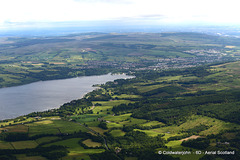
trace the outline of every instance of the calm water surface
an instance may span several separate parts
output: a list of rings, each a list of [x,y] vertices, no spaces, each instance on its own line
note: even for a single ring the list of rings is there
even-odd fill
[[[59,80],[43,81],[33,83],[25,85],[15,87],[1,88],[0,91],[0,119],[14,118],[18,116],[23,115],[36,111],[42,111],[55,108],[59,108],[63,104],[72,100],[81,98],[87,93],[95,89],[92,85],[95,84],[101,84],[118,79],[125,78],[132,78],[132,76],[120,75],[116,75],[106,74],[108,75],[94,76],[87,76],[75,78]]]

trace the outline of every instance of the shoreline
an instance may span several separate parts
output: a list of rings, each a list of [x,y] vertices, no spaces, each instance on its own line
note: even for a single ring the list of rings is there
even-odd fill
[[[23,116],[27,116],[29,114],[36,112],[44,112],[53,109],[58,109],[63,105],[72,101],[84,98],[85,95],[99,88],[100,87],[96,87],[92,86],[100,83],[97,82],[99,81],[95,82],[88,87],[87,88],[84,93],[84,88],[83,91],[82,89],[80,94],[82,94],[82,95],[68,100],[64,101],[61,103],[57,105],[55,105],[56,107],[53,107],[54,106],[47,108],[41,108],[44,110],[42,110],[38,108],[38,110],[31,111],[27,113],[22,113],[24,114],[14,116],[15,115],[11,116],[13,117],[9,116],[11,118],[6,118],[2,117],[0,121],[9,120],[17,119],[18,118]],[[22,85],[14,86],[10,87],[0,88],[0,90],[4,90],[15,89],[21,90],[21,88],[25,86],[29,87],[29,85],[34,85],[45,84],[40,82],[50,82],[52,83],[57,81],[58,82],[63,82],[67,80],[76,80],[79,78],[87,78],[91,76],[82,76],[80,77],[76,77],[64,79],[49,80],[45,81],[39,81],[26,84]],[[106,76],[110,75],[114,76],[114,74],[108,73],[109,74],[99,75],[93,75],[96,76]],[[127,76],[130,78],[134,78],[136,76],[129,76],[125,74],[121,74],[119,75]],[[113,81],[112,79],[111,80],[107,80],[104,82],[99,84],[104,84],[109,81]],[[17,108],[22,108],[19,106],[17,106]],[[122,78],[118,78],[116,79],[120,79]],[[10,113],[12,112],[7,111]],[[83,88],[83,86],[80,87]],[[85,89],[86,89],[86,87],[84,87]],[[116,74],[118,75],[120,74]],[[115,78],[114,80],[116,80]],[[17,111],[16,113],[18,113]],[[15,107],[16,109],[16,106]],[[24,109],[23,110],[24,112]]]
[[[83,77],[96,76],[109,75],[107,74],[116,75],[124,75],[128,76],[127,75],[126,73],[116,74],[111,72],[107,72],[109,73],[99,75],[97,74],[90,75],[76,76],[73,77],[71,76],[63,78],[52,79],[50,78],[51,79],[41,80],[36,80],[30,81],[19,83],[15,83],[8,86],[4,86],[2,88],[0,84],[0,89],[5,88],[15,87],[25,85],[34,83],[39,82],[51,81],[60,80],[68,79],[77,78]]]

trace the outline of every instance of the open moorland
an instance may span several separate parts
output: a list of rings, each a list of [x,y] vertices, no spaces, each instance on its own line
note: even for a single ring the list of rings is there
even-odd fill
[[[13,119],[0,121],[1,130],[0,139],[0,158],[25,160],[32,159],[44,160],[49,159],[80,160],[149,160],[199,160],[214,159],[219,160],[240,159],[240,100],[239,82],[240,74],[240,62],[237,61],[240,44],[238,39],[226,37],[220,37],[191,33],[137,34],[112,34],[108,35],[95,33],[91,35],[72,35],[63,37],[57,42],[50,40],[46,43],[38,39],[24,46],[22,39],[12,39],[11,46],[18,41],[20,48],[40,45],[35,43],[40,42],[47,47],[51,43],[65,43],[54,48],[66,48],[66,53],[59,52],[58,57],[50,57],[50,51],[48,59],[41,58],[46,56],[43,49],[35,64],[26,69],[25,73],[20,73],[22,67],[27,67],[24,60],[13,62],[19,66],[19,75],[15,71],[7,73],[12,76],[17,75],[21,76],[35,70],[43,70],[35,73],[44,73],[52,69],[56,69],[59,64],[63,68],[74,69],[74,73],[85,71],[91,67],[90,63],[99,61],[105,65],[91,66],[99,69],[106,69],[109,64],[117,64],[111,69],[104,71],[126,71],[137,76],[132,79],[122,79],[100,85],[98,89],[87,94],[81,99],[75,100],[64,104],[58,109],[42,112],[36,112]],[[2,65],[2,70],[4,75],[7,66],[12,60],[8,59]],[[85,51],[73,49],[75,45],[81,48],[81,44],[85,44]],[[75,61],[71,58],[74,54],[83,57]],[[28,55],[32,63],[36,52]],[[5,46],[10,51],[15,54],[14,47]],[[91,59],[83,59],[92,54],[97,54]],[[69,48],[71,42],[73,46],[71,52]],[[2,83],[8,82],[3,78]],[[90,48],[95,51],[86,51]],[[69,56],[63,59],[62,55]]]

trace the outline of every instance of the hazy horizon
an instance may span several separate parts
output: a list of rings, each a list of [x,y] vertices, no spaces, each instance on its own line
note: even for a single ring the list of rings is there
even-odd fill
[[[164,25],[173,26],[180,26],[193,25],[197,26],[208,25],[218,25],[231,26],[240,24],[238,17],[240,11],[238,9],[237,1],[233,0],[216,1],[216,0],[209,1],[205,0],[200,1],[184,0],[181,1],[175,0],[164,1],[160,0],[150,0],[146,1],[142,0],[123,0],[119,1],[115,0],[43,0],[9,0],[0,2],[0,31],[22,30],[35,28],[36,29],[40,29],[62,27],[76,27],[117,26],[125,27],[138,26],[146,27],[147,26],[160,26]]]

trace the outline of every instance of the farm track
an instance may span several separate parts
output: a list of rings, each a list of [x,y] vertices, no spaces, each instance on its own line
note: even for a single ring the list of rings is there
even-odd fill
[[[90,131],[91,132],[102,138],[104,141],[105,148],[109,151],[110,150],[107,144],[107,142],[106,138],[99,133],[88,127],[80,123],[75,122],[78,124],[84,127]],[[117,154],[115,155],[117,156],[119,160],[122,160]]]
[[[87,127],[84,125],[80,123],[75,122],[78,124],[84,127],[90,131],[91,132],[102,138],[104,140],[105,148],[108,150],[110,150],[107,144],[107,142],[104,136],[103,136],[99,133],[95,131],[88,127]]]

